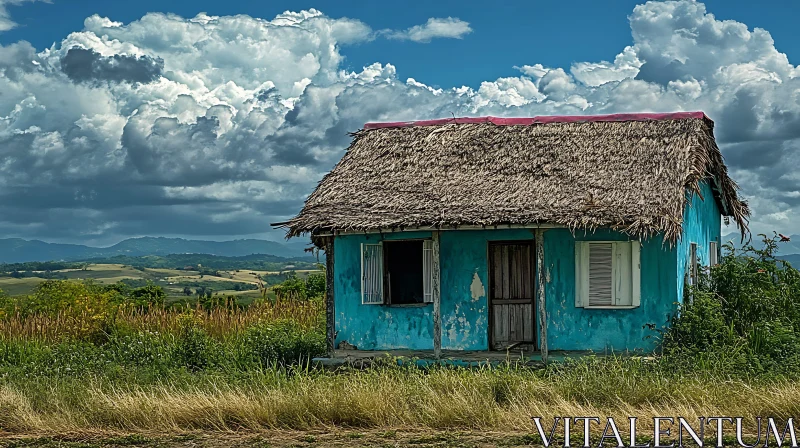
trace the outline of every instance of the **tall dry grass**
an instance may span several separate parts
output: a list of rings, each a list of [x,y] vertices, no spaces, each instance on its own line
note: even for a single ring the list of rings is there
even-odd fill
[[[549,424],[555,416],[583,416],[614,417],[623,433],[627,432],[628,416],[639,416],[639,432],[652,434],[652,416],[681,416],[695,423],[700,416],[744,416],[748,434],[755,431],[755,417],[788,418],[800,414],[800,384],[779,381],[755,385],[733,380],[724,382],[695,378],[666,381],[656,376],[644,377],[638,381],[610,381],[608,386],[589,391],[572,376],[546,377],[522,370],[460,370],[438,369],[426,372],[410,369],[384,368],[363,372],[348,372],[335,375],[301,372],[287,375],[269,371],[245,381],[229,381],[215,376],[188,385],[179,379],[145,385],[109,384],[100,379],[85,379],[78,383],[34,387],[24,384],[6,384],[0,388],[0,428],[16,433],[86,431],[162,431],[199,430],[325,429],[333,426],[357,428],[414,428],[520,431],[536,432],[531,416],[540,416]],[[598,373],[602,378],[611,371]]]
[[[7,340],[19,340],[49,342],[57,342],[69,339],[79,339],[94,327],[101,330],[113,327],[123,328],[135,331],[156,331],[163,334],[176,334],[180,331],[181,321],[187,314],[191,314],[196,324],[212,337],[222,337],[240,332],[254,324],[284,320],[291,320],[305,328],[312,328],[318,324],[324,305],[317,301],[279,300],[274,302],[259,302],[243,308],[227,304],[206,309],[199,304],[193,307],[180,309],[157,306],[142,308],[123,306],[106,310],[101,314],[88,310],[60,310],[54,313],[41,313],[25,315],[19,312],[9,314],[0,319],[0,338]]]

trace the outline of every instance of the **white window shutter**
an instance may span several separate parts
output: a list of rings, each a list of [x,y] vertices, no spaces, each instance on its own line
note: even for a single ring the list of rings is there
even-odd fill
[[[588,306],[614,306],[614,278],[613,273],[614,243],[589,243],[588,278]]]
[[[632,269],[631,256],[632,246],[630,242],[612,242],[614,258],[612,262],[613,282],[613,304],[616,306],[630,306],[632,297],[632,286],[631,281],[632,275]]]
[[[698,268],[697,247],[697,243],[690,243],[689,266],[689,275],[690,285],[694,286],[697,285],[698,279]]]
[[[631,291],[632,295],[631,300],[631,306],[637,307],[640,306],[641,298],[641,263],[640,259],[641,245],[640,241],[631,241]]]
[[[589,245],[587,242],[577,241],[575,243],[575,276],[576,280],[575,293],[575,307],[584,307],[589,303],[584,303],[589,291],[588,262],[589,258]]]
[[[432,303],[433,301],[433,256],[433,240],[423,240],[423,293],[424,303]]]
[[[719,254],[718,247],[718,243],[715,241],[711,241],[709,244],[709,266],[714,266],[718,264]]]
[[[383,287],[383,249],[382,244],[367,244],[361,243],[361,254],[362,286],[361,290],[362,294],[362,304],[383,304],[384,300]]]
[[[575,242],[575,267],[576,286],[575,307],[622,307],[626,308],[640,306],[641,296],[640,255],[640,243],[636,241],[628,242]]]

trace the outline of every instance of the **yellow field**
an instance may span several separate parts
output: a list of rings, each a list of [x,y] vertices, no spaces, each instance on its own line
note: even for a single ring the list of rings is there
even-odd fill
[[[91,264],[85,269],[69,269],[52,272],[58,276],[73,280],[83,280],[90,279],[101,284],[110,284],[118,282],[124,279],[136,279],[151,280],[156,284],[162,286],[169,295],[182,297],[183,286],[176,285],[183,282],[238,282],[258,285],[259,277],[266,274],[278,274],[279,272],[244,270],[220,271],[221,277],[202,275],[197,272],[162,268],[148,268],[140,270],[122,264]],[[0,289],[10,295],[21,295],[31,293],[38,284],[45,280],[41,278],[25,278],[17,279],[3,276],[0,280]],[[260,295],[259,290],[237,291],[232,289],[214,289],[214,294],[255,297]],[[306,277],[312,270],[297,271],[297,275],[302,278]]]
[[[33,290],[38,284],[44,281],[44,279],[38,278],[23,278],[19,279],[11,278],[0,278],[0,289],[10,295],[18,295],[27,294]]]

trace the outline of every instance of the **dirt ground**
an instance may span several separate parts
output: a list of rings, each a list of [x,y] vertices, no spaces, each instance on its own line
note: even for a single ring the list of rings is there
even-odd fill
[[[0,434],[0,447],[75,448],[118,447],[169,448],[219,448],[226,447],[239,448],[262,447],[482,447],[505,446],[541,446],[538,435],[483,432],[392,430],[365,431],[336,429],[329,432],[321,431],[273,431],[260,433],[244,432],[229,432],[211,433],[205,432],[173,434],[85,434],[12,436]]]

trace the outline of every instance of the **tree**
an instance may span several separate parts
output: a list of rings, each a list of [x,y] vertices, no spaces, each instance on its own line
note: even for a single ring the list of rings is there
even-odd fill
[[[307,277],[306,282],[306,290],[308,298],[320,298],[324,296],[326,289],[326,279],[324,273],[312,273]]]
[[[162,287],[149,282],[146,286],[134,289],[131,291],[130,296],[132,300],[137,306],[156,305],[163,305],[166,295]]]
[[[183,290],[184,295],[189,296],[193,295],[192,294],[192,291],[190,287],[186,286],[185,286]]]

